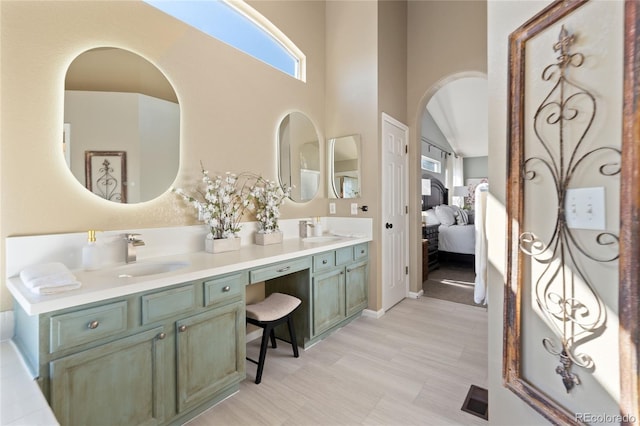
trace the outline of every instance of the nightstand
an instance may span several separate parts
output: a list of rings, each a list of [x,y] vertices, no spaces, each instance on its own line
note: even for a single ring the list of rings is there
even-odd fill
[[[422,238],[428,240],[428,258],[429,272],[439,268],[438,249],[438,238],[439,230],[438,232],[439,225],[427,225],[422,227],[423,233]]]
[[[428,279],[429,267],[429,247],[428,249],[429,240],[427,239],[423,239],[422,242],[422,280],[423,282],[427,280]]]

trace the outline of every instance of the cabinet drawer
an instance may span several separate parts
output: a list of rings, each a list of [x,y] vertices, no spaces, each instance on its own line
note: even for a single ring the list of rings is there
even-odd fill
[[[142,323],[147,324],[171,317],[178,314],[190,311],[196,307],[196,292],[194,284],[142,296],[141,300],[142,304]]]
[[[313,256],[313,271],[316,272],[334,268],[336,263],[335,258],[335,254],[334,250],[329,252],[323,253]]]
[[[349,263],[353,260],[353,256],[354,252],[353,247],[346,247],[335,250],[335,262],[337,266]]]
[[[308,257],[292,260],[291,261],[283,262],[277,264],[255,269],[250,272],[250,282],[251,284],[268,280],[274,278],[310,268],[310,263]]]
[[[238,298],[241,298],[247,282],[247,275],[245,272],[222,277],[220,277],[204,282],[204,305],[205,307],[214,305]]]
[[[50,318],[50,352],[53,352],[98,340],[123,332],[127,329],[127,301],[122,301],[110,304],[54,316]]]
[[[363,259],[368,258],[368,243],[363,243],[361,244],[355,245],[353,248],[353,252],[354,260],[359,260]]]

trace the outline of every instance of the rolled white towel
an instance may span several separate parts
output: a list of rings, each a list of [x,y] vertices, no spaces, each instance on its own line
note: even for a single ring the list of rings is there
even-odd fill
[[[52,262],[42,264],[34,265],[27,267],[20,272],[20,277],[25,286],[35,293],[40,294],[49,294],[72,290],[79,288],[81,284],[65,265],[59,262]]]

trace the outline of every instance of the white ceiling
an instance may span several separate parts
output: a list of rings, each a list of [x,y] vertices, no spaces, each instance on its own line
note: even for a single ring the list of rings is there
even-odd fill
[[[436,92],[427,105],[427,109],[453,149],[455,153],[463,157],[488,156],[488,118],[487,79],[477,77],[468,77],[455,80],[446,84]]]

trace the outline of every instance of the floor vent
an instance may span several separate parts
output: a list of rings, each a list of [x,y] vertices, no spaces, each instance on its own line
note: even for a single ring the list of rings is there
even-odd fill
[[[486,389],[473,385],[472,384],[468,392],[461,410],[481,418],[488,420],[488,392]]]

